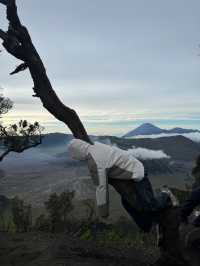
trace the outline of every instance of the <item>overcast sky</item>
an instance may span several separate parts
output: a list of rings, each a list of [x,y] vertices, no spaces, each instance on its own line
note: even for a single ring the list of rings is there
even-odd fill
[[[18,0],[19,14],[23,23],[28,27],[35,45],[43,60],[54,88],[65,104],[76,109],[80,115],[89,132],[105,134],[110,133],[117,134],[124,133],[143,121],[152,121],[164,127],[177,125],[179,126],[200,128],[200,72],[200,51],[198,45],[200,41],[200,0],[194,0],[123,0],[69,0],[50,1],[44,0]],[[3,93],[14,101],[15,105],[13,109],[6,117],[7,123],[23,118],[33,121],[38,120],[46,127],[46,131],[67,131],[62,123],[56,121],[42,106],[39,100],[32,97],[32,83],[28,71],[11,77],[7,74],[19,63],[4,51],[0,55],[0,86],[4,88]],[[6,30],[5,8],[0,7],[0,26]]]

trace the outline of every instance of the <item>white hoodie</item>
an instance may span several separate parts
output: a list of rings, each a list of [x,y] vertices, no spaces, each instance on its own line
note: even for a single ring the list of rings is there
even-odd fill
[[[74,159],[82,160],[86,160],[94,183],[96,187],[96,197],[97,205],[99,213],[103,218],[109,215],[109,203],[108,182],[108,178],[127,179],[133,179],[138,182],[144,178],[144,168],[142,163],[138,159],[134,158],[131,154],[126,151],[113,146],[106,145],[99,142],[96,142],[92,145],[84,141],[78,139],[74,139],[69,142],[68,148],[68,152],[70,156]]]

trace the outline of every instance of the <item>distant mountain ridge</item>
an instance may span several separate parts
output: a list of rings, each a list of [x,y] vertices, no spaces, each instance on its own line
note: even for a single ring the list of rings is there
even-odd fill
[[[176,127],[172,129],[168,129],[170,130],[160,128],[150,123],[145,123],[140,126],[124,135],[123,138],[133,137],[135,136],[142,135],[146,135],[163,134],[161,133],[170,134],[178,134],[191,133],[200,132],[199,130],[189,129],[187,129]]]
[[[113,136],[90,136],[93,141],[98,141],[105,144],[112,145],[116,145],[120,148],[125,150],[130,149],[134,147],[138,147],[153,150],[161,150],[163,151],[172,158],[176,160],[193,161],[198,155],[200,151],[200,143],[197,143],[186,137],[181,135],[177,136],[170,136],[166,137],[166,136],[158,138],[144,138],[140,139],[134,138],[121,138]],[[51,133],[45,135],[42,141],[42,144],[35,148],[34,147],[34,151],[38,150],[46,153],[50,155],[56,156],[58,158],[66,158],[69,160],[67,151],[67,147],[69,142],[73,137],[72,135],[68,134],[55,133]]]

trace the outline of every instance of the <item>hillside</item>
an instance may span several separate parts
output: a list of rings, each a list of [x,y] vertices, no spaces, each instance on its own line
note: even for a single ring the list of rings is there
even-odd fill
[[[152,139],[148,138],[136,139],[128,139],[112,137],[110,138],[112,142],[117,144],[120,148],[127,149],[133,146],[138,147],[143,147],[148,149],[157,150],[162,150],[167,154],[174,160],[179,160],[192,161],[196,159],[196,158],[199,154],[200,149],[200,145],[185,137],[180,135],[181,136],[165,137]]]
[[[199,153],[200,149],[200,144],[197,143],[181,135],[173,136],[161,137],[153,139],[152,138],[132,139],[121,138],[110,136],[91,136],[93,141],[99,141],[108,144],[112,143],[115,144],[121,148],[126,150],[132,148],[133,146],[138,147],[142,147],[147,149],[156,150],[162,150],[174,160],[180,160],[191,161],[195,160]],[[58,157],[63,155],[66,156],[66,151],[68,142],[72,139],[72,135],[57,133],[52,133],[44,136],[43,140],[41,145],[36,148],[36,150],[43,151],[48,150],[53,153],[57,153]]]

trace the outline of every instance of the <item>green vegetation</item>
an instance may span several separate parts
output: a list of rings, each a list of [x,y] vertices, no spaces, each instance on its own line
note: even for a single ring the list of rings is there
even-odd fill
[[[75,236],[83,240],[94,240],[99,246],[134,247],[144,247],[150,249],[155,249],[156,244],[155,233],[149,234],[148,235],[140,233],[131,222],[122,217],[116,224],[107,224],[101,221],[96,215],[94,202],[90,200],[82,201],[86,208],[86,215],[84,219],[80,220],[72,219],[71,213],[74,208],[73,204],[74,192],[65,191],[59,195],[55,193],[51,194],[45,204],[46,212],[33,219],[32,218],[32,209],[30,205],[23,203],[25,202],[17,197],[9,201],[9,206],[3,211],[1,211],[0,222],[0,231],[13,232],[11,233],[20,232],[35,232],[60,233],[64,232],[70,235]]]
[[[20,120],[19,122],[5,126],[1,120],[0,127],[0,147],[2,150],[0,156],[0,161],[1,161],[11,152],[15,152],[20,153],[27,149],[34,147],[42,143],[42,132],[44,129],[37,121],[32,124],[26,120]],[[1,119],[3,115],[7,113],[11,110],[13,106],[13,102],[8,98],[5,98],[1,93],[0,96],[0,119]]]
[[[13,221],[13,217],[12,216],[9,212],[5,212],[5,213],[0,215],[0,231],[7,232],[16,232],[16,227]]]
[[[155,232],[153,232],[149,234],[148,235],[140,232],[134,228],[129,227],[129,231],[128,229],[127,231],[126,224],[122,225],[121,223],[120,228],[118,223],[110,225],[106,225],[96,221],[96,224],[93,224],[83,227],[79,237],[83,240],[94,240],[99,246],[118,247],[128,248],[133,247],[149,249],[155,249],[156,245],[156,236]]]
[[[32,226],[32,210],[31,205],[25,204],[23,200],[22,200],[17,197],[16,197],[11,200],[9,200],[9,205],[4,209],[0,211],[0,231],[9,232],[27,232],[31,230]]]
[[[40,224],[43,219],[44,225],[42,225],[46,227],[47,223],[48,220],[49,224],[49,230],[52,232],[58,232],[63,231],[65,230],[67,225],[68,219],[67,219],[69,214],[73,209],[74,208],[72,203],[75,193],[73,192],[66,191],[58,195],[55,193],[51,194],[48,200],[48,201],[45,202],[45,206],[48,214],[47,218],[39,216],[40,222]],[[37,219],[36,224],[38,221]]]
[[[22,200],[17,197],[15,197],[12,201],[12,212],[13,222],[15,226],[17,232],[27,232],[31,230],[32,226],[32,210],[31,205],[29,205],[25,204],[23,200]]]
[[[43,214],[36,218],[34,224],[32,217],[32,209],[31,205],[26,203],[18,197],[16,197],[10,200],[6,199],[9,203],[4,206],[5,207],[0,209],[0,231],[9,232],[20,232],[37,231],[56,232],[60,232],[65,230],[68,223],[68,217],[69,213],[73,210],[72,200],[74,196],[74,192],[65,191],[59,195],[55,193],[51,194],[47,202],[45,202],[46,212],[48,214]]]

